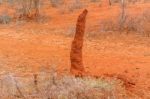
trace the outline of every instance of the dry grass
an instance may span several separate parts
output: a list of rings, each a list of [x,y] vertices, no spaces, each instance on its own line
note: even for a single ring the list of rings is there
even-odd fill
[[[115,31],[120,32],[124,32],[128,34],[132,32],[133,33],[140,34],[146,36],[150,37],[148,36],[150,36],[149,32],[150,34],[150,30],[149,26],[150,22],[150,17],[149,12],[148,10],[144,10],[142,13],[137,16],[127,15],[126,14],[122,20],[120,13],[118,16],[115,21],[112,19],[107,20],[103,20],[100,24],[101,29],[100,27],[101,32],[113,32]]]
[[[0,24],[7,24],[11,22],[11,16],[10,16],[6,13],[4,13],[0,15]]]
[[[16,77],[12,74],[1,75],[0,82],[0,98],[3,99],[15,99],[19,98],[24,99],[101,99],[114,99],[126,97],[126,94],[122,85],[121,81],[113,80],[107,80],[100,78],[97,79],[89,77],[80,78],[76,78],[73,76],[57,76],[57,73],[55,72],[48,73],[42,72],[43,73],[39,73],[37,77],[37,85],[35,85],[33,76],[25,77]]]

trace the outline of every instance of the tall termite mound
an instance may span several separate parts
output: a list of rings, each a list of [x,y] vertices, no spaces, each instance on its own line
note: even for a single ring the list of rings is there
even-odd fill
[[[82,51],[84,39],[85,28],[86,18],[88,11],[85,9],[79,16],[77,21],[76,28],[76,32],[74,38],[74,40],[72,42],[71,50],[70,54],[71,66],[70,72],[73,74],[78,75],[82,75],[85,71],[83,63],[82,55]]]

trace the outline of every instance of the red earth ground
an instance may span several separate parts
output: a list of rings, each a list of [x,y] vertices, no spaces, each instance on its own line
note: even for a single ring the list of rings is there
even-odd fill
[[[13,72],[18,76],[33,74],[41,71],[45,71],[49,72],[51,66],[56,65],[58,73],[69,73],[70,67],[70,55],[71,42],[74,37],[67,36],[67,34],[71,29],[72,35],[75,31],[72,30],[75,26],[77,17],[83,9],[77,10],[73,13],[69,13],[61,14],[59,9],[55,8],[45,7],[48,8],[41,11],[41,12],[50,19],[43,23],[30,22],[26,23],[12,23],[8,25],[1,25],[0,28],[0,74],[4,74],[9,72]],[[150,38],[140,35],[134,35],[131,33],[127,35],[122,33],[123,34],[116,33],[112,33],[108,35],[106,34],[95,37],[89,37],[85,38],[83,56],[84,65],[88,75],[100,76],[104,75],[109,76],[115,76],[122,80],[126,80],[131,83],[130,90],[142,97],[142,99],[150,99],[146,97],[150,95],[150,49]],[[117,15],[120,10],[118,4],[111,7],[101,7],[97,4],[92,4],[87,7],[89,13],[87,17],[86,32],[93,31],[100,22],[101,20],[113,18]],[[127,10],[134,15],[136,15],[144,10],[150,8],[150,4],[138,4],[134,5],[130,5]],[[97,33],[101,33],[100,31]]]

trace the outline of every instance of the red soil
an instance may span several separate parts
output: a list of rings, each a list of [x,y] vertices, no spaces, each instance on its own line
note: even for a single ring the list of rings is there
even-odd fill
[[[13,23],[7,26],[5,25],[1,25],[0,32],[0,66],[1,66],[0,70],[0,74],[11,72],[15,73],[17,76],[26,75],[39,72],[41,71],[48,72],[52,65],[56,65],[58,73],[68,73],[70,69],[70,47],[72,38],[66,37],[64,33],[68,31],[69,26],[74,26],[77,17],[82,10],[78,10],[73,13],[61,15],[57,9],[47,9],[40,12],[52,12],[50,13],[46,13],[47,16],[51,16],[51,20],[43,24],[39,23],[40,24],[34,23],[27,23],[22,26],[20,25],[16,25]],[[83,51],[83,58],[85,69],[91,75],[99,76],[103,75],[112,76],[116,76],[120,79],[128,81],[129,85],[131,82],[133,92],[143,97],[150,94],[150,72],[149,74],[150,68],[150,38],[131,34],[128,35],[113,33],[110,35],[99,36],[98,39],[92,38],[87,38],[85,41]],[[88,7],[89,13],[87,20],[87,25],[86,32],[89,32],[95,29],[100,20],[113,18],[118,15],[119,10],[119,6],[105,7],[100,7],[96,5],[92,5]],[[139,4],[141,5],[129,6],[128,12],[136,15],[145,9],[149,8],[150,6],[149,4]]]

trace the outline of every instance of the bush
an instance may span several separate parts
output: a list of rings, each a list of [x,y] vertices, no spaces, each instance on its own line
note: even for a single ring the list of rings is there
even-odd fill
[[[17,2],[20,6],[21,4],[21,8],[17,9],[19,14],[19,17],[18,15],[19,19],[34,19],[39,16],[39,12],[40,0],[17,0]]]
[[[100,0],[89,0],[92,2],[98,2],[102,0]]]
[[[6,24],[10,23],[11,19],[11,17],[7,14],[3,14],[1,15],[0,16],[0,23],[2,24]]]
[[[4,3],[3,2],[3,0],[0,0],[0,4]]]
[[[119,14],[117,18],[116,16],[116,21],[110,20],[112,19],[107,20],[103,20],[100,25],[101,25],[101,31],[107,32],[110,31],[126,32],[129,33],[129,32],[140,33],[144,35],[150,36],[150,27],[149,29],[150,23],[150,15],[148,10],[144,10],[146,11],[143,11],[143,13],[138,15],[138,16],[129,15],[125,15],[122,19],[121,16],[123,15]]]
[[[65,4],[61,7],[61,13],[72,12],[83,7],[84,6],[82,2],[79,0],[74,0],[70,1]]]
[[[58,6],[63,5],[64,1],[63,3],[63,0],[49,0],[53,8],[54,7],[60,7]]]
[[[70,3],[68,7],[69,11],[73,12],[75,9],[79,9],[83,7],[83,5],[81,1],[79,0],[74,0],[71,4]]]
[[[117,86],[122,86],[122,84],[120,81],[114,80],[105,80],[100,78],[96,79],[89,77],[80,78],[76,78],[73,76],[60,76],[58,77],[56,72],[48,73],[42,72],[37,75],[37,81],[36,83],[37,85],[34,84],[34,80],[32,76],[24,78],[18,77],[14,77],[14,75],[13,74],[9,74],[1,75],[0,80],[0,98],[3,99],[14,99],[18,98],[29,99],[34,99],[32,98],[39,99],[84,99],[99,99],[104,98],[102,99],[113,98],[119,98],[118,96],[124,97],[123,96],[123,95],[127,95],[123,92],[124,88],[123,87],[121,88]]]

